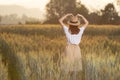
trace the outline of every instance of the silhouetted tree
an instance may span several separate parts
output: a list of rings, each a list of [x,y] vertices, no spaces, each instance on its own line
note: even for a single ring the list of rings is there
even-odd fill
[[[80,14],[81,14],[87,18],[88,18],[88,16],[89,10],[82,4],[80,3],[82,2],[77,2],[75,12],[74,13],[75,15],[79,13]],[[81,20],[81,23],[85,22],[82,20],[84,19],[79,19]]]
[[[119,18],[118,14],[113,4],[112,3],[108,3],[110,4],[106,5],[104,10],[101,10],[102,14],[101,24],[116,24],[116,22]]]
[[[100,12],[92,12],[94,13],[90,13],[88,19],[90,24],[100,24],[100,21],[101,17],[99,13]]]
[[[88,11],[87,8],[84,8],[86,7],[79,2],[76,1],[78,0],[58,0],[60,1],[56,0],[50,0],[50,2],[46,5],[47,15],[47,19],[45,23],[58,23],[58,18],[59,18],[65,14],[68,13],[73,13],[75,16],[77,13],[84,14],[82,15],[86,16],[88,15]]]
[[[73,13],[76,8],[76,0],[50,0],[50,2],[46,5],[47,15],[47,19],[46,23],[56,23],[59,21],[57,19],[63,15],[67,13]]]
[[[89,12],[89,10],[82,4],[80,3],[82,2],[77,2],[76,7],[75,13],[77,13],[75,14],[79,13],[87,17]]]

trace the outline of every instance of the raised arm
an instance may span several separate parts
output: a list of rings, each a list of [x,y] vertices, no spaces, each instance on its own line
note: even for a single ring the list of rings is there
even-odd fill
[[[84,20],[85,24],[82,26],[87,27],[89,23],[87,19],[82,15],[81,14],[77,14],[77,16],[82,18]]]
[[[67,14],[60,18],[59,21],[61,25],[61,26],[65,26],[64,22],[63,22],[65,18],[67,18],[69,16],[74,16],[72,15],[74,14],[70,13],[68,14]]]

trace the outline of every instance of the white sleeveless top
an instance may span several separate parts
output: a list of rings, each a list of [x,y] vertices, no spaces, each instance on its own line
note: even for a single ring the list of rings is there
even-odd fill
[[[85,29],[85,27],[80,27],[80,30],[78,34],[71,34],[68,30],[70,29],[66,26],[63,26],[64,31],[67,39],[67,43],[75,44],[78,45],[80,43],[82,35]]]

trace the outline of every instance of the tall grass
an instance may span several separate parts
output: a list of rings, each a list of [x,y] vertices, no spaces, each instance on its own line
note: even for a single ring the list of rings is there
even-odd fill
[[[21,74],[21,80],[119,80],[120,73],[120,41],[120,26],[106,25],[99,26],[97,25],[90,25],[85,31],[81,42],[80,45],[82,53],[83,69],[83,71],[66,73],[63,71],[61,71],[59,67],[60,55],[64,50],[64,48],[66,44],[65,36],[61,27],[57,25],[22,25],[24,26],[19,25],[17,26],[1,26],[0,29],[0,35],[2,39],[6,41],[7,45],[14,51],[14,59],[18,62],[16,62],[19,67],[17,67],[18,73]],[[0,70],[5,70],[9,69],[7,65],[2,68],[0,68]],[[4,74],[4,72],[0,72],[0,74],[2,74],[7,75],[8,73],[6,70]],[[0,79],[3,80],[2,78],[0,75]],[[2,61],[1,65],[4,65]],[[14,68],[11,70],[15,70]],[[11,74],[15,74],[13,73],[11,72]],[[8,78],[6,75],[6,79]]]
[[[7,79],[8,77],[7,68],[2,62],[2,58],[0,54],[0,80],[9,80]]]

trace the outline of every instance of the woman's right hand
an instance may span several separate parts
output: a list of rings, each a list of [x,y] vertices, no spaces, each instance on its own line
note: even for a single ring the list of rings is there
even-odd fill
[[[85,24],[82,26],[86,27],[87,27],[87,26],[89,23],[87,19],[82,15],[80,14],[75,15],[79,17],[80,17],[84,20]]]
[[[84,17],[83,15],[79,14],[78,14],[75,16]]]

